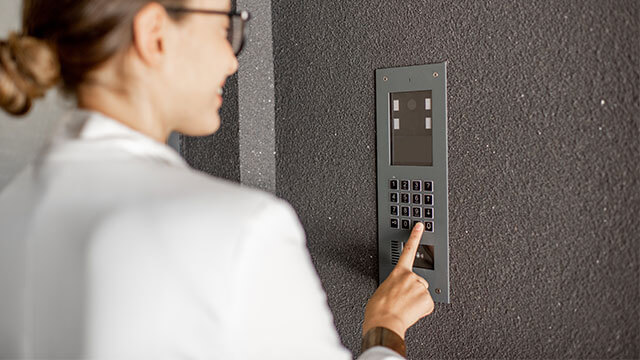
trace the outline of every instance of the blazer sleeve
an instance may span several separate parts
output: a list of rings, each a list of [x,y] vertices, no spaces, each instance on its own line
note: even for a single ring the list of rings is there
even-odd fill
[[[341,343],[333,322],[333,317],[327,303],[327,298],[307,249],[304,231],[292,207],[281,199],[265,204],[254,218],[247,222],[244,234],[235,251],[233,268],[231,274],[234,278],[232,310],[237,321],[233,326],[233,338],[238,340],[237,348],[237,359],[323,359],[342,360],[351,359],[352,355]],[[362,354],[358,360],[394,360],[403,358],[391,350],[383,347],[374,347]]]

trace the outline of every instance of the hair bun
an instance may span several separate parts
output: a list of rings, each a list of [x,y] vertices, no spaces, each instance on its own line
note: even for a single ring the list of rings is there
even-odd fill
[[[24,115],[30,110],[33,99],[43,97],[47,90],[57,83],[60,77],[60,66],[56,52],[45,42],[29,36],[19,36],[12,32],[7,41],[0,41],[0,107],[14,115]]]

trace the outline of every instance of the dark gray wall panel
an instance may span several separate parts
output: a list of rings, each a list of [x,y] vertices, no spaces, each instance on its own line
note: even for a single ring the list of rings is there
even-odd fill
[[[639,354],[638,216],[640,205],[638,184],[640,51],[638,43],[640,6],[637,1],[564,1],[558,2],[484,1],[296,1],[274,0],[273,19],[276,107],[277,191],[296,208],[307,231],[310,251],[326,291],[342,341],[357,354],[359,350],[361,325],[365,303],[375,289],[377,277],[376,240],[374,69],[448,61],[451,290],[451,305],[437,305],[434,314],[422,320],[407,333],[409,358],[638,358]]]

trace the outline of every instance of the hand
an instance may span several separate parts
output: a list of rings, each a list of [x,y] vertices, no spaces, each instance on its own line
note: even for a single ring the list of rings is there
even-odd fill
[[[368,302],[365,311],[365,317],[363,325],[363,336],[369,330],[378,326],[387,328],[395,332],[404,339],[406,330],[422,318],[432,313],[434,309],[434,302],[428,290],[428,282],[413,272],[412,268],[418,247],[425,227],[422,223],[418,223],[413,229],[396,266],[387,278],[377,289]]]

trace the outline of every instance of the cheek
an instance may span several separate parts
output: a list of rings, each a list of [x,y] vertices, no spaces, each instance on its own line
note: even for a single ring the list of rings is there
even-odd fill
[[[194,111],[202,111],[202,107],[215,107],[219,104],[217,89],[226,77],[228,66],[225,61],[225,55],[229,50],[225,48],[226,40],[209,37],[199,42],[194,41],[184,42],[175,60],[175,74],[170,81],[177,99],[183,104],[190,107]]]
[[[211,76],[208,74],[211,70],[211,66],[203,56],[202,51],[197,49],[186,49],[177,63],[175,74],[172,78],[171,82],[171,86],[175,89],[174,93],[177,99],[185,105],[193,107],[195,105],[203,102],[203,98],[211,98],[212,90],[212,85]]]
[[[215,100],[218,96],[218,89],[226,79],[226,71],[225,64],[221,56],[221,52],[213,48],[207,52],[206,56],[201,57],[201,73],[198,79],[201,83],[200,86],[200,90],[208,92],[207,96],[211,99]]]

